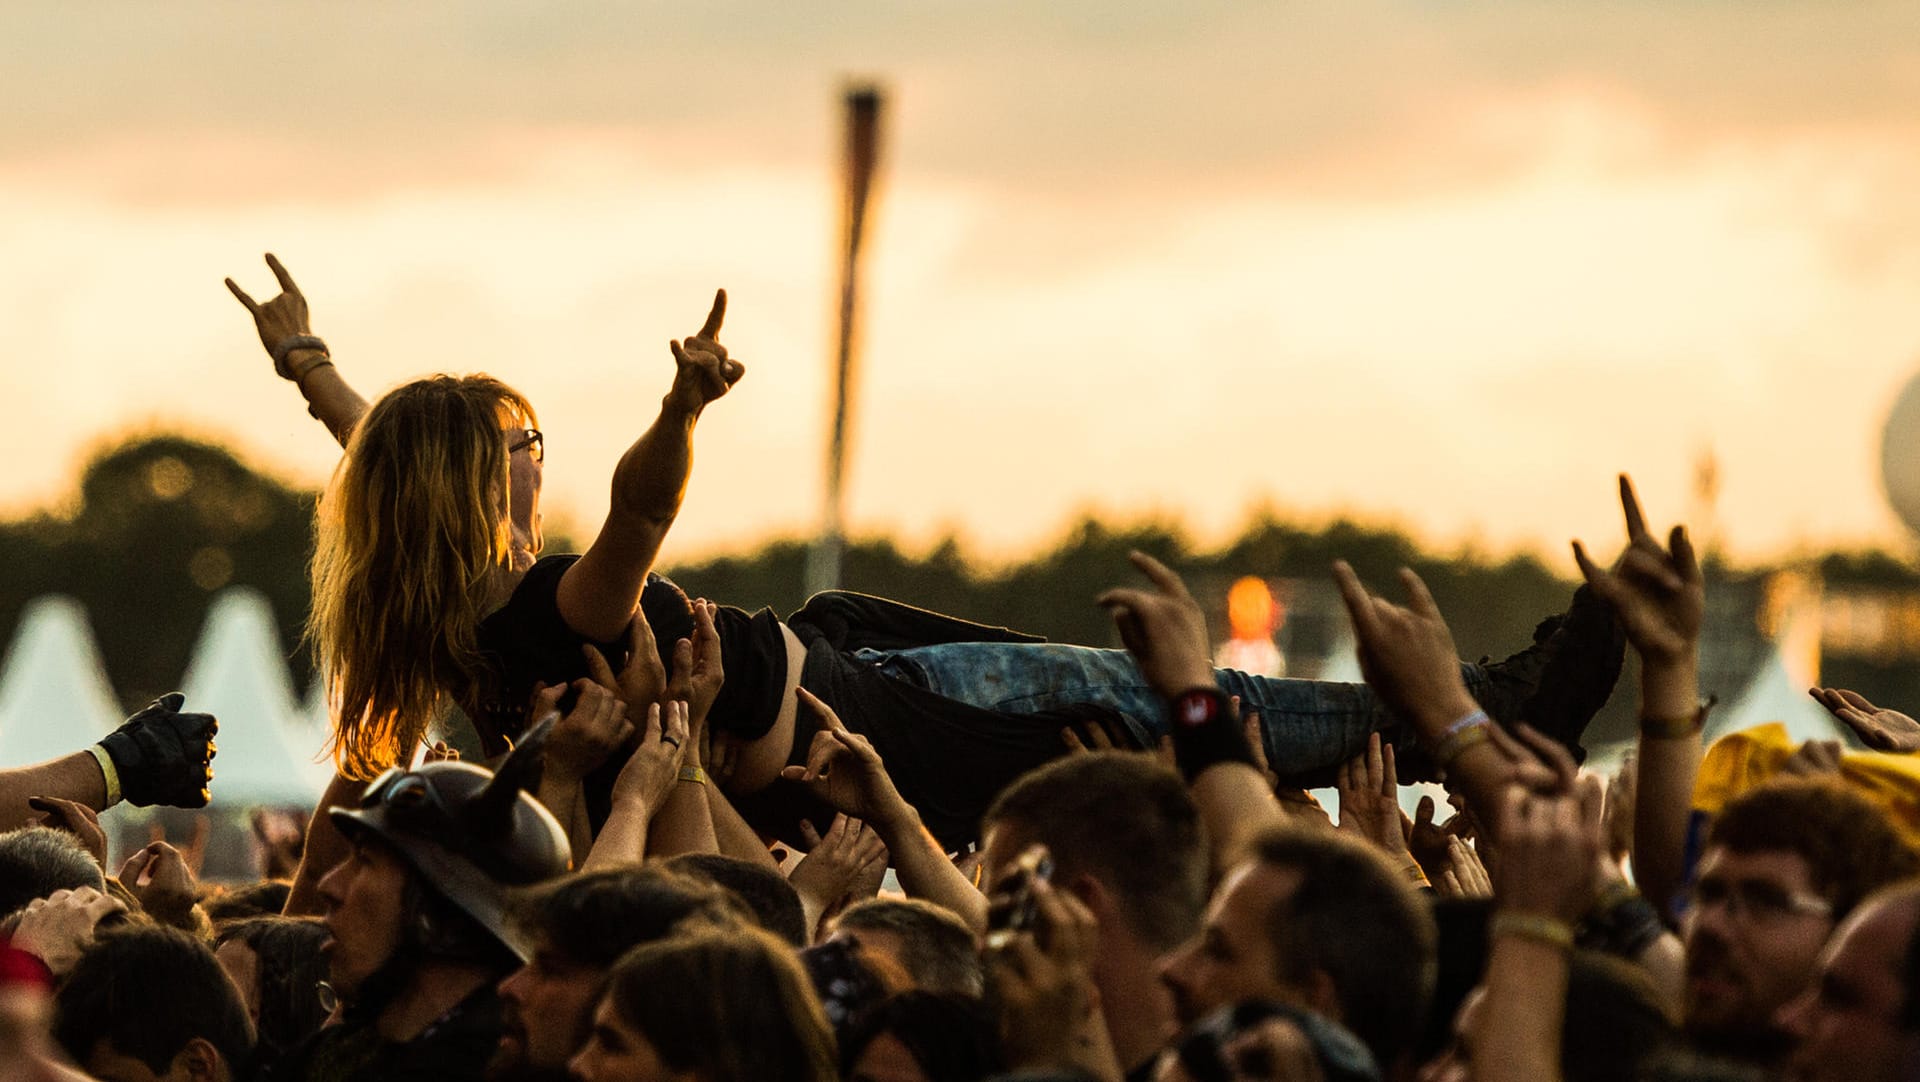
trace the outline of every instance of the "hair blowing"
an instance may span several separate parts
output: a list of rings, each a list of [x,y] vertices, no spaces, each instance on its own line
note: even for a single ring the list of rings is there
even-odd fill
[[[491,574],[510,563],[509,471],[504,424],[538,425],[530,403],[518,392],[487,376],[435,376],[401,386],[380,399],[357,426],[319,505],[311,577],[313,602],[306,632],[324,673],[336,723],[333,752],[337,768],[348,778],[365,779],[398,762],[421,737],[443,701],[471,702],[489,676],[477,644]]]

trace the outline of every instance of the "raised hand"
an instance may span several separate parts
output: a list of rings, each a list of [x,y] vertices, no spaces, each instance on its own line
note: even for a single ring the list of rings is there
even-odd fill
[[[124,914],[126,907],[123,902],[90,886],[83,886],[72,890],[57,890],[46,897],[33,899],[22,912],[11,938],[12,947],[38,957],[58,978],[68,972],[93,941],[97,925],[111,914]]]
[[[1704,579],[1685,527],[1674,526],[1664,547],[1649,532],[1629,476],[1620,475],[1619,488],[1628,539],[1626,547],[1610,569],[1601,569],[1591,560],[1580,541],[1573,541],[1573,551],[1580,570],[1594,592],[1616,610],[1628,638],[1643,657],[1655,661],[1682,661],[1696,656],[1704,615]]]
[[[1157,560],[1141,551],[1131,552],[1129,559],[1151,582],[1151,589],[1117,588],[1106,591],[1095,600],[1113,617],[1125,646],[1133,656],[1147,682],[1162,696],[1170,699],[1197,688],[1211,688],[1216,686],[1211,663],[1211,645],[1202,611],[1179,576]]]
[[[577,694],[573,708],[559,719],[550,736],[546,752],[546,766],[549,776],[564,784],[577,783],[597,768],[632,736],[635,728],[629,719],[627,704],[612,691],[594,680],[582,678],[573,682],[571,687]],[[559,713],[558,705],[569,685],[538,685],[530,718],[535,723],[550,715]],[[592,658],[600,657],[590,645],[585,649]]]
[[[160,697],[99,742],[114,762],[125,800],[137,806],[165,805],[188,808],[204,807],[209,801],[213,773],[211,762],[218,750],[213,740],[219,725],[211,714],[182,712],[184,696],[176,692]]]
[[[1593,904],[1601,845],[1598,827],[1602,788],[1598,778],[1583,777],[1572,792],[1543,795],[1515,785],[1507,791],[1500,821],[1500,857],[1493,882],[1498,909],[1549,918],[1571,925],[1581,919]]]
[[[293,343],[294,339],[311,336],[309,311],[306,299],[284,267],[273,254],[267,253],[265,259],[277,280],[282,292],[263,304],[255,302],[232,278],[225,279],[226,286],[253,316],[263,346],[274,359],[276,373],[285,379],[297,381],[315,366],[328,360],[328,354],[315,343]]]
[[[1853,691],[1835,688],[1810,688],[1812,697],[1843,723],[1853,730],[1867,747],[1879,751],[1905,753],[1920,751],[1920,722],[1896,710],[1878,708],[1863,696]]]
[[[840,814],[836,816],[824,837],[813,837],[811,824],[802,823],[802,831],[813,845],[788,874],[788,881],[800,896],[809,918],[810,932],[817,933],[822,920],[854,896],[867,897],[879,886],[874,872],[884,876],[887,850],[879,835],[859,819]]]
[[[814,714],[820,726],[814,736],[805,765],[784,767],[780,777],[799,784],[841,813],[878,824],[887,824],[911,812],[887,773],[879,755],[865,736],[849,731],[829,706],[803,687],[796,690],[799,703]]]
[[[140,902],[143,909],[157,920],[176,927],[193,928],[192,910],[197,901],[198,883],[182,854],[166,841],[155,841],[130,856],[121,868],[118,879]]]
[[[627,705],[630,718],[637,726],[647,706],[660,702],[665,698],[668,682],[668,675],[660,659],[652,630],[642,611],[637,606],[628,625],[628,657],[620,672],[616,675],[599,651],[590,646],[584,646],[589,674],[595,683],[614,693]]]
[[[676,782],[689,734],[686,703],[679,701],[670,701],[664,704],[654,703],[647,706],[646,723],[639,742],[615,781],[612,791],[613,802],[638,801],[651,813],[657,812]]]
[[[76,836],[98,864],[104,866],[107,858],[108,842],[95,810],[77,801],[51,796],[35,796],[27,798],[29,806],[41,813],[37,824],[65,831]]]
[[[1431,880],[1436,892],[1445,897],[1474,899],[1491,898],[1494,892],[1490,876],[1474,847],[1457,836],[1449,836],[1447,840],[1447,863],[1440,876]]]
[[[1378,733],[1370,734],[1366,751],[1341,765],[1337,774],[1337,790],[1339,797],[1339,816],[1338,829],[1369,843],[1391,855],[1398,857],[1409,853],[1408,841],[1403,831],[1393,747],[1389,744],[1384,746]]]
[[[718,340],[726,309],[726,292],[717,289],[712,308],[704,324],[693,337],[669,343],[677,365],[675,380],[667,397],[668,403],[692,414],[698,414],[709,403],[725,395],[744,374],[745,368],[742,363],[729,357],[726,349]]]
[[[1353,623],[1364,678],[1395,714],[1419,726],[1422,735],[1431,739],[1439,728],[1476,709],[1461,676],[1456,648],[1449,629],[1423,581],[1410,569],[1402,568],[1399,574],[1409,599],[1405,607],[1370,593],[1346,561],[1335,561],[1333,574]]]
[[[1099,930],[1096,918],[1078,898],[1038,878],[1030,886],[1035,918],[1033,929],[1010,934],[1004,945],[987,953],[988,976],[999,1011],[999,1031],[1008,1066],[1018,1071],[1046,1068],[1076,1070],[1100,1079],[1120,1077],[1097,1004],[1092,969],[1098,950]]]

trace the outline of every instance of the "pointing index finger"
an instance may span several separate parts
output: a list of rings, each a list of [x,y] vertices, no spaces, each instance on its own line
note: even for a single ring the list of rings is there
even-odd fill
[[[1134,565],[1165,594],[1183,599],[1191,596],[1180,576],[1154,557],[1137,550],[1130,553],[1129,558]]]
[[[727,303],[727,297],[724,289],[717,289],[711,310],[696,337],[712,341],[717,340],[725,315]]]

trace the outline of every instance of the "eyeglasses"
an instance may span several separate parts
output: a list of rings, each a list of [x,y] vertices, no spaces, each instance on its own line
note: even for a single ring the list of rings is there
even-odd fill
[[[538,429],[528,428],[519,430],[510,430],[508,449],[510,455],[524,449],[530,449],[531,456],[536,463],[544,463],[544,448],[543,435]]]
[[[1710,907],[1725,906],[1730,917],[1745,918],[1756,924],[1774,923],[1793,916],[1810,915],[1828,916],[1833,912],[1833,903],[1809,893],[1789,891],[1774,883],[1752,880],[1727,881],[1716,879],[1709,879],[1694,883],[1684,897],[1685,917],[1692,918]]]

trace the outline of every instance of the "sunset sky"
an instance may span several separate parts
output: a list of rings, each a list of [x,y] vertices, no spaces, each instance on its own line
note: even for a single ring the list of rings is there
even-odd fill
[[[850,500],[852,529],[923,543],[950,530],[993,559],[1049,542],[1080,512],[1178,518],[1204,543],[1228,535],[1256,504],[1312,520],[1343,513],[1406,526],[1434,543],[1542,552],[1571,574],[1565,539],[1617,537],[1612,474],[1632,471],[1656,520],[1691,514],[1694,464],[1709,447],[1720,463],[1719,539],[1742,559],[1831,545],[1910,545],[1879,491],[1879,431],[1896,393],[1920,367],[1920,4],[1634,0],[1296,3],[980,2],[80,4],[10,0],[0,38],[0,325],[10,423],[0,428],[0,514],[57,502],[91,450],[130,431],[171,426],[223,440],[290,480],[320,484],[336,450],[270,366],[223,276],[270,296],[262,251],[276,251],[302,285],[345,373],[369,393],[431,370],[490,371],[530,394],[548,431],[547,512],[586,532],[604,511],[611,464],[651,418],[673,372],[665,341],[696,329],[715,285],[734,301],[723,337],[750,372],[701,425],[695,481],[669,561],[807,531],[819,513],[833,291],[839,91],[850,76],[878,78],[889,92],[883,187],[873,228]]]

